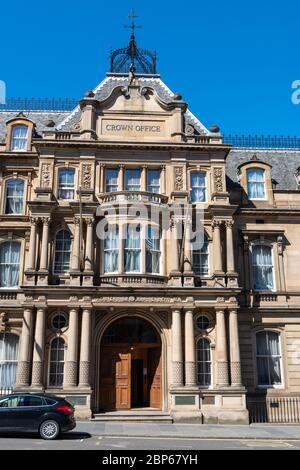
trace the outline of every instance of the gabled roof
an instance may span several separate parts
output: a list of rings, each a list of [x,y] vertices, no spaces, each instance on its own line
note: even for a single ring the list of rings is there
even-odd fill
[[[107,74],[106,78],[92,91],[95,93],[95,99],[101,101],[105,99],[110,95],[114,88],[121,85],[123,86],[127,86],[129,81],[128,75]],[[153,88],[161,99],[167,103],[171,102],[174,98],[174,94],[158,76],[140,76],[138,78],[141,86],[148,86]],[[80,108],[79,105],[57,126],[56,125],[58,131],[70,131],[74,125],[79,121],[80,113]],[[192,124],[200,135],[210,135],[210,133],[206,127],[187,109],[185,116],[186,124]]]

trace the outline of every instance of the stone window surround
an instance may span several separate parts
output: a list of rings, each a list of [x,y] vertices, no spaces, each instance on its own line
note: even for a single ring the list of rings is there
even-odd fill
[[[50,386],[50,363],[51,347],[52,343],[55,339],[59,338],[63,339],[64,343],[64,375],[65,377],[66,367],[66,362],[68,345],[66,336],[63,334],[56,333],[55,335],[52,331],[51,337],[47,339],[47,342],[45,346],[46,350],[45,359],[46,357],[46,362],[45,383],[47,383],[47,388],[52,390],[57,389],[62,390],[64,385],[64,381],[62,386],[58,387],[59,386]]]
[[[18,153],[18,151],[12,150],[11,149],[12,140],[13,128],[19,126],[23,126],[27,127],[28,131],[27,132],[27,149],[19,153],[29,152],[32,151],[32,139],[34,124],[32,121],[26,118],[17,117],[10,120],[6,123],[7,128],[6,143],[6,149],[4,149],[8,152]]]
[[[52,243],[51,257],[52,261],[51,265],[52,267],[52,275],[57,278],[62,279],[71,277],[70,276],[71,264],[71,260],[74,247],[74,235],[68,226],[64,227],[60,226],[62,227],[57,227],[57,228],[53,234]],[[55,270],[55,254],[56,240],[57,234],[61,231],[68,231],[70,235],[70,242],[71,240],[70,251],[71,255],[70,256],[70,261],[69,272],[67,273],[56,273]]]
[[[274,197],[272,184],[271,173],[271,165],[258,160],[249,161],[244,163],[238,167],[238,179],[240,184],[244,190],[244,203],[249,201],[255,204],[263,204],[267,203],[270,204],[274,204]],[[265,194],[265,199],[248,199],[248,179],[247,181],[248,170],[257,168],[264,170]]]
[[[197,354],[198,350],[198,344],[199,340],[203,339],[207,340],[210,344],[211,364],[211,384],[208,386],[203,385],[199,385],[197,380],[197,387],[198,387],[202,390],[212,390],[217,387],[216,386],[215,380],[216,376],[216,372],[215,368],[217,367],[217,361],[215,355],[215,344],[214,340],[210,336],[210,335],[204,332],[200,334],[195,335],[195,340],[196,362],[196,374],[198,378],[198,358]]]
[[[79,187],[79,169],[78,165],[73,164],[69,164],[69,162],[68,162],[64,164],[63,163],[55,165],[54,180],[54,193],[56,198],[59,203],[59,204],[64,205],[69,204],[70,201],[75,201],[79,199],[79,197],[77,193],[77,191]],[[59,171],[65,169],[73,169],[75,170],[74,179],[74,199],[70,200],[64,199],[59,199],[58,194],[59,189],[58,182]]]
[[[118,192],[125,191],[125,176],[126,170],[140,170],[141,174],[141,186],[140,191],[146,192],[148,191],[147,184],[147,170],[160,170],[160,194],[165,194],[165,185],[163,172],[164,172],[165,165],[146,164],[140,165],[132,163],[133,164],[112,164],[108,163],[106,164],[101,164],[102,172],[102,176],[100,179],[100,193],[106,193],[106,169],[118,169]]]
[[[21,175],[17,172],[12,173],[14,174],[7,175],[2,178],[2,184],[1,205],[1,214],[2,214],[9,218],[9,217],[13,217],[22,216],[26,215],[27,208],[26,206],[26,202],[28,190],[28,180],[25,176]],[[12,180],[21,180],[24,182],[23,201],[23,212],[20,214],[5,214],[6,202],[6,197],[7,183]]]
[[[287,359],[286,349],[285,334],[284,328],[268,326],[266,325],[265,327],[259,326],[254,328],[252,332],[252,347],[253,369],[253,382],[255,390],[283,390],[287,388]],[[280,365],[281,369],[281,375],[282,381],[281,385],[258,385],[258,380],[257,361],[256,350],[257,346],[256,341],[256,336],[258,333],[268,331],[276,333],[279,335],[279,345],[281,357]]]
[[[6,242],[18,242],[20,245],[20,257],[19,274],[18,287],[1,287],[0,285],[0,290],[14,290],[19,288],[23,283],[24,270],[25,260],[24,261],[25,252],[24,254],[25,248],[25,238],[19,237],[21,236],[16,235],[11,232],[8,232],[4,235],[0,235],[0,245]]]
[[[272,258],[273,272],[273,288],[271,292],[275,292],[279,289],[277,289],[278,283],[277,275],[278,271],[278,264],[276,261],[277,256],[276,255],[275,251],[276,247],[276,242],[263,238],[259,238],[261,239],[256,239],[250,242],[250,248],[249,252],[250,258],[250,264],[251,268],[250,271],[251,281],[251,285],[254,291],[254,289],[253,264],[252,250],[254,246],[261,246],[261,245],[270,247],[271,249]],[[265,292],[264,288],[263,290],[255,290],[255,292]]]
[[[212,192],[211,181],[211,176],[212,168],[205,166],[198,165],[196,166],[189,166],[187,169],[187,176],[186,180],[187,190],[190,194],[191,188],[191,174],[197,172],[203,173],[205,175],[206,189],[206,200],[202,202],[196,202],[192,204],[200,204],[207,204],[211,199]]]

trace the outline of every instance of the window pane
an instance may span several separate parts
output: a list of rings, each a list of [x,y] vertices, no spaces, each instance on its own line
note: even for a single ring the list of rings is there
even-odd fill
[[[104,244],[104,273],[111,273],[118,272],[119,247],[119,232],[118,227],[112,227],[105,233]]]
[[[63,385],[64,371],[64,366],[65,344],[63,338],[56,338],[51,342],[50,359],[49,381],[49,385],[52,386],[60,387]]]
[[[11,150],[16,151],[26,151],[27,147],[27,138],[28,130],[27,126],[14,126],[12,132]]]
[[[147,177],[147,191],[150,192],[156,193],[160,193],[160,171],[158,170],[148,170]]]
[[[42,399],[42,398],[34,396],[27,396],[23,397],[23,398],[21,407],[22,406],[29,406],[33,407],[37,406],[37,407],[45,405]],[[20,404],[19,405],[20,407]]]
[[[190,194],[192,203],[199,202],[205,202],[206,200],[206,177],[205,173],[199,172],[192,172],[190,176],[190,186],[191,190]]]
[[[247,171],[247,177],[248,195],[249,199],[264,199],[265,197],[265,189],[264,174],[264,170],[260,169],[251,169]]]
[[[124,265],[125,272],[140,272],[140,258],[141,252],[140,245],[141,247],[140,234],[140,226],[128,225],[127,228],[127,235],[125,241]]]
[[[128,191],[140,191],[141,189],[141,173],[139,169],[127,169],[125,173],[125,190]]]
[[[63,274],[68,273],[70,268],[71,246],[71,237],[69,231],[63,230],[58,232],[56,236],[55,247],[54,274]]]
[[[106,174],[105,185],[105,192],[114,192],[118,191],[118,180],[119,170],[117,169],[107,169],[105,173]]]
[[[24,185],[24,182],[21,180],[11,180],[7,182],[6,189],[6,193],[5,214],[22,214],[23,212]]]
[[[0,287],[18,287],[19,277],[20,248],[20,244],[17,242],[5,242],[0,245]]]
[[[146,241],[146,272],[151,273],[160,274],[160,261],[161,257],[160,244],[160,230],[151,226],[148,226],[148,231]]]
[[[19,346],[19,338],[17,335],[10,333],[0,333],[0,389],[9,390],[15,386],[17,365]]]
[[[58,195],[59,199],[71,200],[74,199],[75,189],[75,169],[70,168],[72,169],[63,169],[59,171],[58,180]]]
[[[205,235],[203,244],[201,250],[197,250],[199,249],[193,250],[193,269],[195,274],[199,276],[204,276],[209,274],[209,249],[208,240],[206,236]],[[192,246],[193,248],[193,243]]]
[[[273,273],[273,269],[272,248],[268,246],[264,245],[254,245],[252,249],[252,259],[253,269],[254,289],[257,290],[273,290],[274,286]]]
[[[275,332],[266,331],[257,333],[256,338],[257,360],[258,385],[268,386],[281,385],[281,367],[280,342],[279,334]]]
[[[211,352],[210,343],[207,339],[203,338],[198,341],[197,346],[197,360],[198,380],[198,384],[202,386],[211,386]]]

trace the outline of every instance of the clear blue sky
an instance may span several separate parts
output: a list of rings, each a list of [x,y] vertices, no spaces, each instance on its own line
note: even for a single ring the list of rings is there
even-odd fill
[[[136,32],[139,46],[157,50],[159,58],[158,69],[167,85],[175,92],[180,92],[194,113],[207,127],[216,122],[224,133],[258,133],[290,135],[300,135],[300,107],[291,103],[291,83],[295,80],[300,80],[299,37],[300,0],[273,1],[254,0],[250,1],[222,0],[188,2],[175,0],[153,0],[149,1],[127,0],[102,1],[98,0],[52,0],[46,3],[41,1],[1,0],[0,42],[1,46],[0,79],[7,83],[7,97],[59,97],[80,98],[85,91],[96,86],[103,78],[109,66],[108,56],[111,48],[123,47],[127,44],[130,32],[122,27],[130,21],[126,18],[130,9],[134,5],[142,29]]]

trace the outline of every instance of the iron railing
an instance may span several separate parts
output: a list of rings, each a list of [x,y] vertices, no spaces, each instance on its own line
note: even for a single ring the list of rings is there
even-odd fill
[[[259,135],[237,135],[229,134],[223,136],[223,143],[230,145],[237,148],[259,148],[294,149],[300,149],[300,137],[294,136],[281,136]]]
[[[279,424],[300,423],[300,397],[247,397],[247,407],[249,411],[249,415],[250,423],[270,423]]]
[[[6,103],[4,104],[0,104],[0,110],[5,111],[42,111],[69,112],[73,110],[78,104],[79,99],[57,98],[7,98]]]

